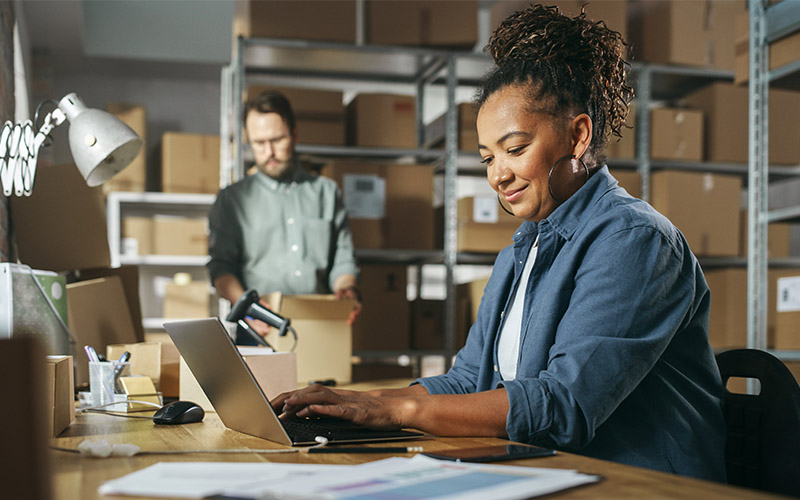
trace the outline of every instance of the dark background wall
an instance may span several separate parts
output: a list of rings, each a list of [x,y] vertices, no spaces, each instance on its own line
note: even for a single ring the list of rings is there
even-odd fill
[[[14,14],[12,5],[10,0],[0,0],[0,124],[14,120],[14,46],[13,42]],[[0,193],[0,261],[8,261],[10,257],[8,203],[8,199]]]

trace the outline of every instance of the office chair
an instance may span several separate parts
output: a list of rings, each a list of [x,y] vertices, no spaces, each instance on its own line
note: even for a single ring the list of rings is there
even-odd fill
[[[726,461],[728,480],[729,484],[791,495],[800,496],[800,387],[787,367],[776,357],[764,351],[752,349],[734,349],[717,354],[716,359],[724,386],[730,377],[754,378],[760,380],[760,393],[756,395],[732,393],[725,388],[723,402],[724,413],[727,426]]]

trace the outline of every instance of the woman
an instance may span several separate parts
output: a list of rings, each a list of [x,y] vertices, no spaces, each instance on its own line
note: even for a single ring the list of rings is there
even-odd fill
[[[285,418],[324,415],[344,418],[376,428],[412,427],[439,435],[476,435],[495,436],[679,474],[724,481],[724,424],[721,408],[722,385],[708,341],[709,292],[698,263],[678,230],[647,204],[626,194],[603,164],[602,150],[610,134],[620,136],[632,91],[626,85],[621,36],[582,15],[570,19],[551,7],[534,6],[510,16],[496,31],[487,46],[496,63],[478,94],[477,130],[488,179],[500,199],[523,222],[510,245],[499,253],[465,346],[448,374],[418,380],[409,388],[359,393],[315,386],[279,396],[271,403]]]

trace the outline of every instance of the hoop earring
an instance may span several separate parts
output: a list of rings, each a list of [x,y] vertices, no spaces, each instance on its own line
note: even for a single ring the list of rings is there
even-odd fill
[[[548,179],[548,189],[549,193],[554,200],[559,204],[566,200],[560,200],[554,193],[552,187],[552,176],[555,169],[564,159],[570,159],[570,163],[573,160],[577,160],[584,169],[585,175],[584,184],[589,178],[589,171],[587,166],[583,160],[579,158],[574,155],[564,155],[556,161],[556,162],[551,168],[549,172]]]
[[[500,196],[498,192],[497,197],[497,199],[499,204],[504,211],[508,214],[512,216],[515,216],[515,214],[507,209],[502,202]]]

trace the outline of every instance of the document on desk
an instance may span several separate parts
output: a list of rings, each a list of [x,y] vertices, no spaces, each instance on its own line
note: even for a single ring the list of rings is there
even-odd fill
[[[517,500],[543,495],[598,481],[599,477],[568,470],[485,464],[460,463],[438,460],[419,455],[413,458],[398,457],[357,465],[268,464],[222,463],[161,463],[105,484],[99,490],[103,494],[144,495],[178,498],[196,498],[215,495],[240,499],[260,499],[280,497],[299,499],[364,500],[394,498],[408,500],[417,499],[458,500]],[[197,481],[205,482],[201,488]]]

